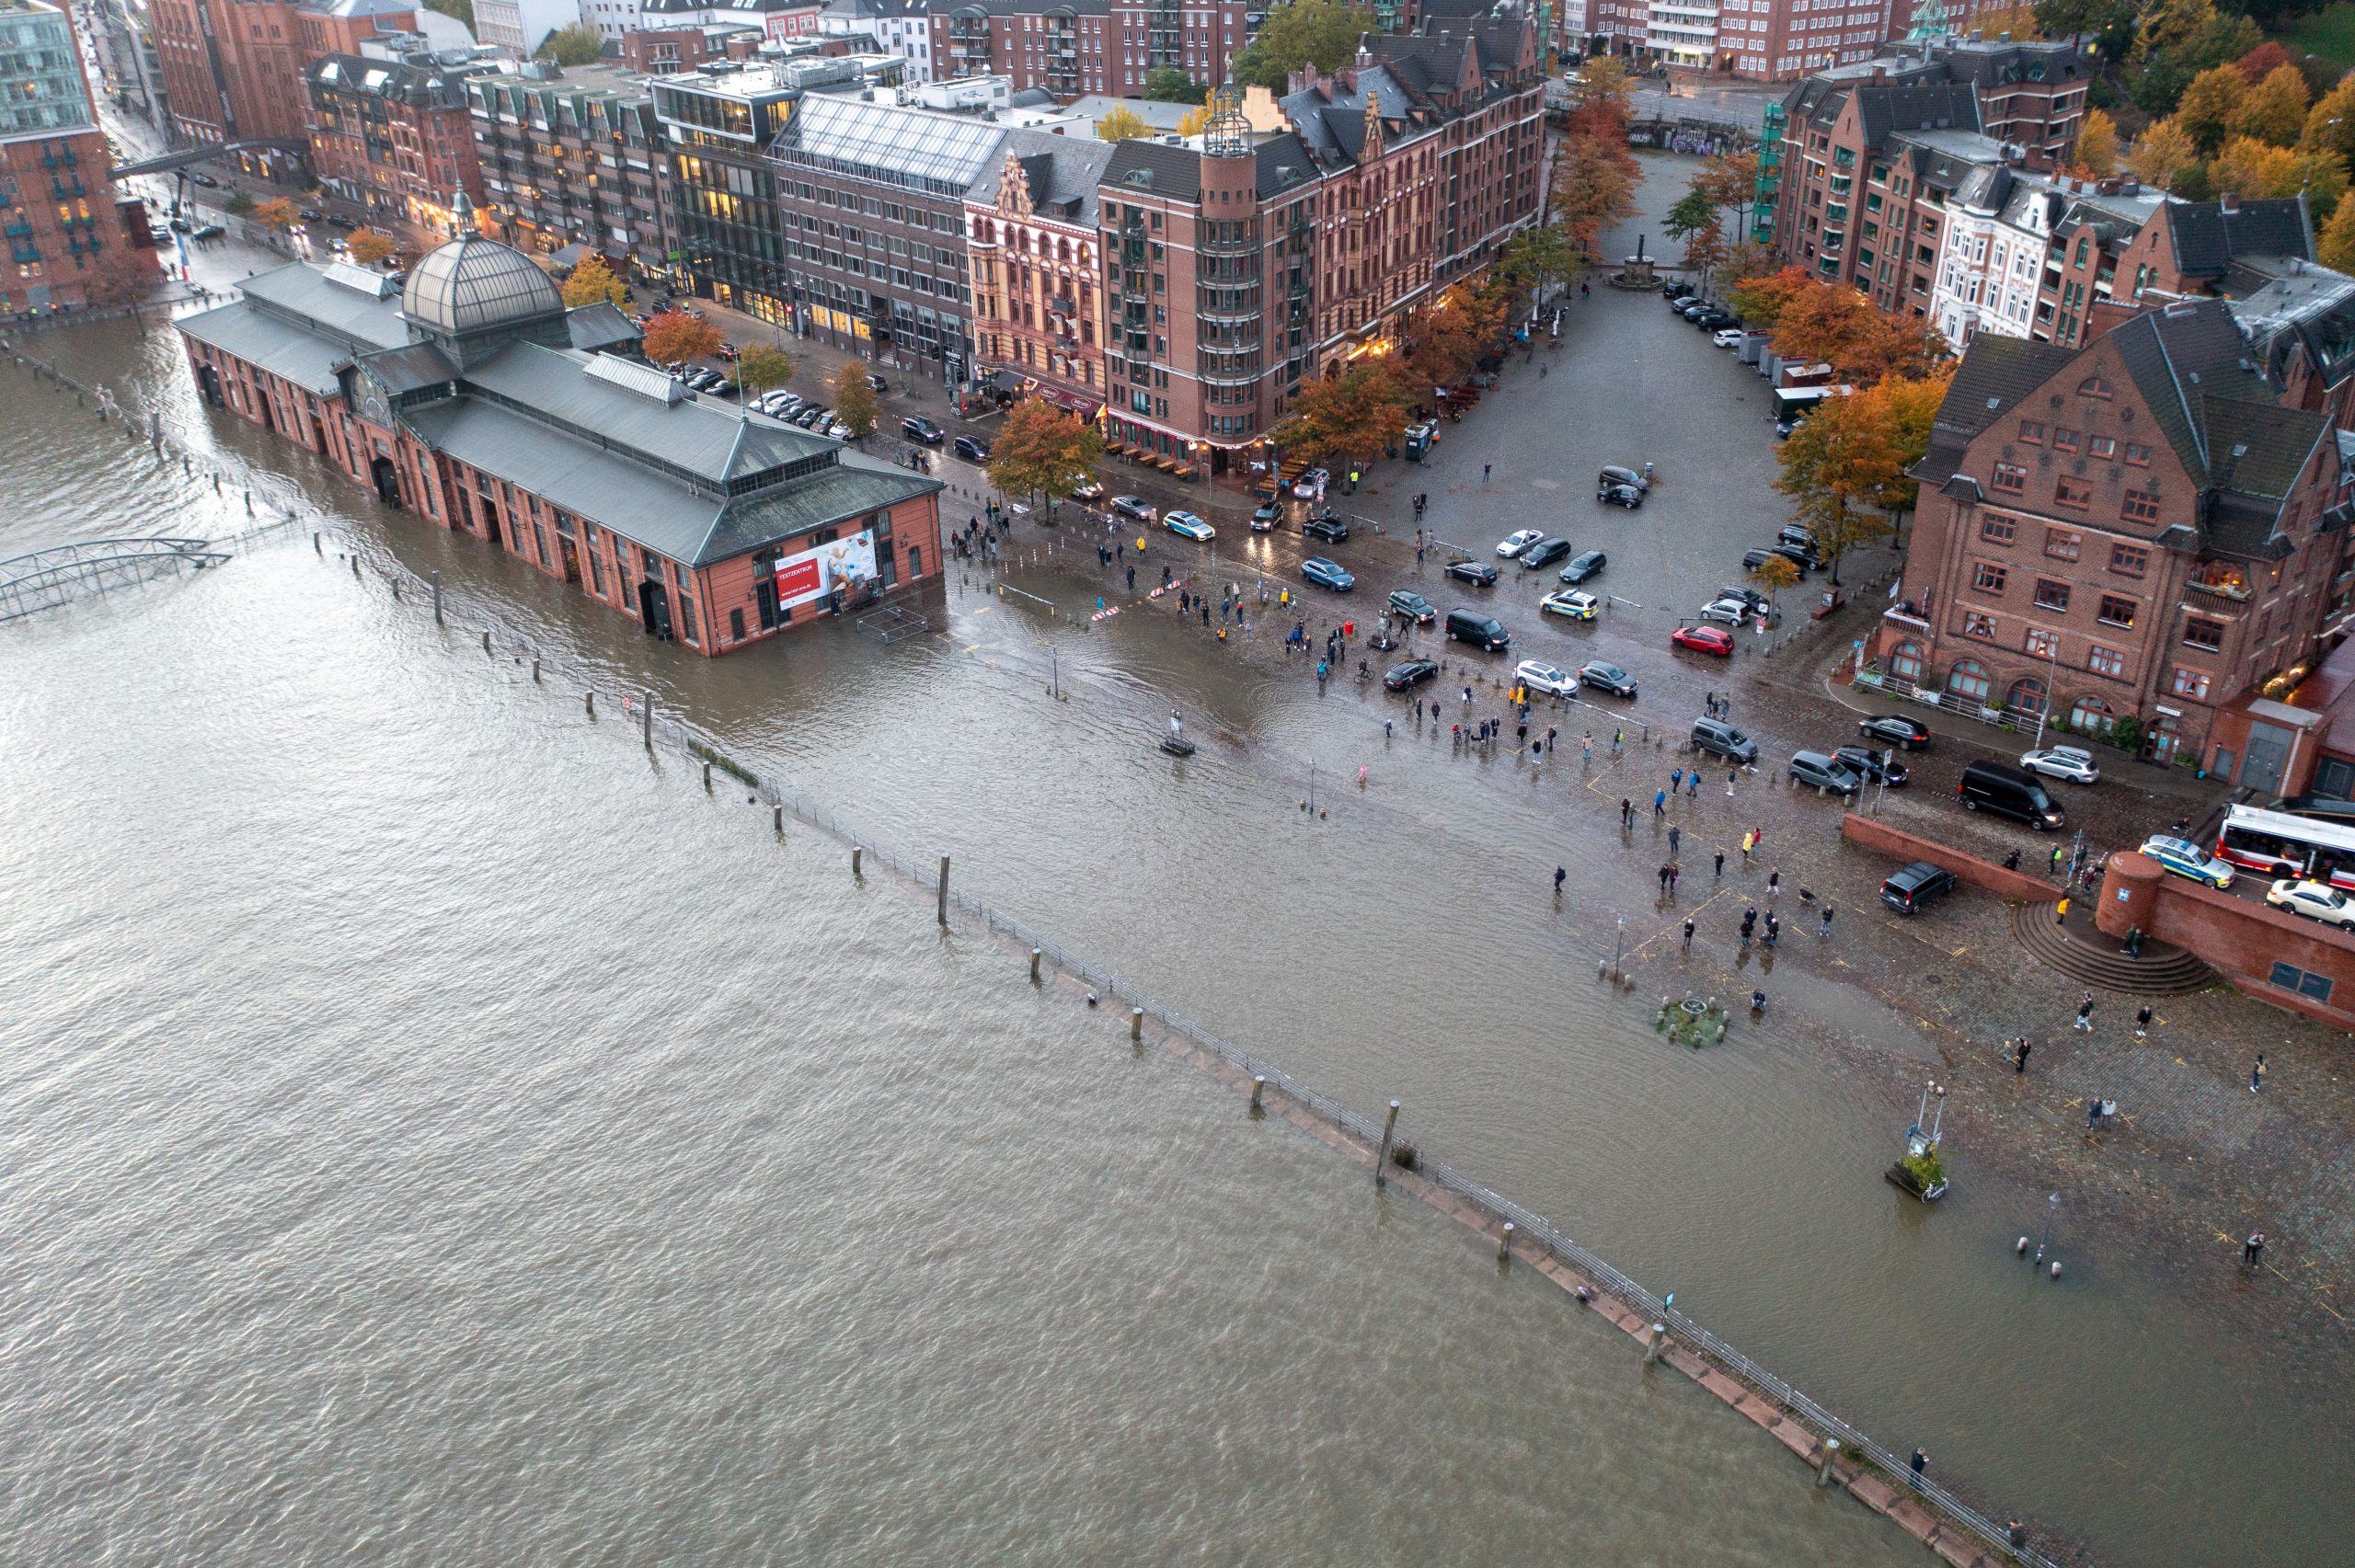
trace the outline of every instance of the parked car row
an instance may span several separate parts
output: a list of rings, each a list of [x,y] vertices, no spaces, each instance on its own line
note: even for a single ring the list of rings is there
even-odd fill
[[[1706,301],[1687,292],[1683,284],[1672,282],[1663,285],[1663,293],[1668,296],[1670,310],[1703,331],[1714,333],[1735,326],[1740,320],[1734,314],[1715,302]]]

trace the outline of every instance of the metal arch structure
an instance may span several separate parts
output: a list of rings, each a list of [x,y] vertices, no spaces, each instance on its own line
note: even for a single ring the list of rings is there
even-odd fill
[[[0,561],[0,624],[72,602],[75,600],[225,562],[230,556],[207,541],[183,538],[148,537],[100,539],[69,544]]]
[[[259,150],[304,154],[308,150],[304,142],[290,139],[251,139],[185,147],[155,157],[113,166],[108,172],[109,180],[118,182],[129,176],[175,172],[201,163],[247,150]]]

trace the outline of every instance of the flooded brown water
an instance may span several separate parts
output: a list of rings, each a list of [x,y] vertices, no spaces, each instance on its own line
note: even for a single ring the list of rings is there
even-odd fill
[[[1103,1022],[1034,1000],[994,945],[935,936],[920,903],[846,884],[838,848],[719,798],[473,644],[468,611],[489,610],[608,692],[649,686],[743,755],[913,854],[954,853],[960,885],[1085,949],[1327,1092],[1370,1109],[1396,1094],[1416,1138],[1555,1221],[1894,1448],[1924,1443],[1948,1478],[2133,1562],[2319,1561],[2349,1521],[2337,1400],[2078,1235],[2067,1288],[2033,1286],[2009,1253],[2044,1194],[1975,1176],[1933,1216],[1879,1183],[1902,1115],[1823,1066],[1816,1032],[1878,1027],[1887,1050],[1932,1058],[1901,1018],[1834,987],[1706,1054],[1664,1047],[1643,1001],[1592,984],[1627,902],[1541,900],[1541,871],[1579,850],[1534,791],[1379,740],[1360,698],[1244,671],[1143,616],[1057,637],[1070,703],[1045,701],[1048,626],[976,594],[938,607],[954,635],[889,647],[836,626],[712,664],[647,646],[629,624],[190,407],[165,340],[102,327],[60,344],[97,379],[157,389],[178,430],[247,451],[344,540],[451,585],[448,630],[285,537],[212,575],[0,633],[10,824],[5,1053],[12,1322],[36,1352],[11,1380],[19,1465],[6,1530],[42,1549],[309,1558],[361,1541],[382,1561],[706,1560],[1095,1555],[1534,1557],[1564,1539],[1607,1561],[1890,1561],[1885,1528],[1811,1497],[1783,1455],[1697,1394],[1643,1382],[1623,1344],[1526,1282],[1498,1282],[1438,1220],[1380,1207],[1320,1148],[1246,1124],[1200,1078],[1104,1050]],[[18,382],[0,445],[8,546],[121,532],[233,532],[243,507]],[[1220,742],[1177,768],[1141,742],[1173,700]],[[1373,757],[1384,786],[1300,814],[1310,758],[1338,775]]]

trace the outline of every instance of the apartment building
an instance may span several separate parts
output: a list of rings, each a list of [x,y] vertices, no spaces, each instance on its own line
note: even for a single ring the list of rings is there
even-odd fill
[[[62,311],[140,298],[156,279],[157,261],[144,208],[134,198],[118,198],[107,176],[109,159],[72,20],[63,8],[42,0],[0,0],[0,78],[10,89],[0,97],[0,230],[7,245],[9,269],[0,275],[0,315]]]
[[[985,164],[964,200],[972,300],[973,380],[1003,375],[1020,389],[1091,418],[1104,409],[1109,395],[1100,327],[1099,186],[1118,145],[1017,128],[1007,132],[995,157]]]
[[[396,34],[364,41],[360,53],[332,53],[313,63],[306,74],[311,167],[322,186],[363,208],[373,224],[391,232],[446,237],[453,232],[452,196],[462,189],[473,202],[484,197],[466,83],[471,76],[498,68],[495,60],[433,54],[419,34]]]
[[[628,31],[620,39],[620,63],[624,70],[638,75],[663,75],[700,70],[715,62],[743,62],[754,59],[768,38],[762,28],[745,24],[692,24],[674,27],[654,27]]]
[[[932,18],[923,0],[833,0],[817,17],[815,28],[818,36],[871,40],[877,51],[897,56],[903,63],[905,82],[913,86],[925,86],[936,80],[932,56],[933,38]]]
[[[2296,406],[2317,377],[2293,364],[2305,349],[2293,339],[2322,318],[2292,309],[2243,321],[2224,300],[2189,300],[2142,311],[2075,349],[1991,333],[1972,341],[1936,420],[1929,452],[1915,472],[1924,487],[1897,605],[1885,612],[1871,648],[1888,680],[1959,707],[2102,734],[2133,719],[2144,755],[2163,762],[2188,751],[2231,775],[2238,758],[2211,756],[2209,740],[2228,704],[2316,661],[2325,624],[2344,620],[2349,598],[2349,479],[2330,413]],[[2344,291],[2334,291],[2324,308],[2344,320]]]
[[[2082,303],[2063,315],[2062,274],[2075,239],[2097,245],[2086,233],[2136,235],[2167,200],[2164,193],[2131,181],[2092,182],[2037,173],[2004,162],[1971,168],[1948,196],[1931,298],[1930,319],[1950,344],[1959,349],[1982,332],[2076,345],[2084,319]],[[2114,264],[2100,268],[2097,295],[2108,298]]]
[[[1190,4],[1171,0],[972,0],[964,4],[941,4],[931,14],[931,54],[937,76],[1002,75],[1013,78],[1017,90],[1038,86],[1061,97],[1093,93],[1132,97],[1142,94],[1149,70],[1166,65],[1181,69],[1198,85],[1212,88],[1226,80],[1228,63],[1254,35],[1264,7],[1246,0]]]
[[[474,0],[475,33],[480,43],[502,49],[516,59],[528,59],[553,32],[580,24],[583,18],[580,0]]]
[[[382,33],[417,30],[414,0],[150,0],[151,27],[176,135],[190,140],[218,143],[259,139],[307,143],[308,67],[330,54],[359,54],[363,41]]]
[[[465,83],[469,120],[484,199],[477,218],[485,235],[543,256],[580,244],[648,271],[671,266],[659,181],[665,143],[646,79],[608,65],[560,67],[547,62],[531,62],[498,74],[470,76]]]
[[[1824,280],[1855,286],[1883,310],[1928,315],[1953,199],[1968,184],[2006,163],[2042,167],[2067,155],[2082,120],[2086,88],[2065,45],[1965,45],[1890,55],[1812,75],[1769,112],[1775,167],[1761,172],[1760,202],[1773,207],[1773,243],[1780,256]]]

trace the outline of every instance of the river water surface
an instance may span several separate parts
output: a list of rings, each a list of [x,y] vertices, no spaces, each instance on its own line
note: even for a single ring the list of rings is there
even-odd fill
[[[652,691],[742,755],[916,857],[953,853],[960,882],[1362,1109],[1399,1096],[1413,1137],[1556,1222],[1899,1450],[1921,1442],[1948,1478],[2135,1562],[2323,1561],[2351,1520],[2337,1389],[2224,1331],[2083,1235],[2066,1288],[2035,1285],[2009,1252],[2044,1193],[1977,1176],[1932,1216],[1879,1182],[1910,1104],[1824,1069],[1826,1029],[1933,1061],[1909,1021],[1840,986],[1809,988],[1733,1049],[1671,1050],[1647,1027],[1650,1002],[1594,985],[1623,915],[1640,942],[1663,923],[1633,899],[1545,904],[1534,888],[1578,849],[1537,791],[1380,729],[1360,696],[1245,670],[1143,615],[1084,637],[975,593],[936,607],[951,635],[892,645],[832,626],[711,664],[645,644],[628,624],[191,406],[165,338],[99,327],[56,344],[90,378],[152,388],[178,434],[249,452],[331,536],[323,560],[303,532],[258,542],[222,572],[1,633],[10,815],[6,1042],[11,1322],[31,1352],[11,1382],[21,1464],[10,1524],[27,1541],[240,1543],[482,1562],[588,1539],[603,1557],[799,1558],[819,1550],[1235,1554],[1530,1557],[1563,1530],[1603,1561],[1886,1561],[1881,1528],[1807,1503],[1798,1471],[1744,1424],[1638,1379],[1623,1345],[1530,1286],[1496,1283],[1435,1220],[1383,1210],[1308,1140],[1242,1123],[1204,1082],[1104,1051],[1105,1023],[1034,1001],[994,946],[934,937],[921,906],[846,886],[839,847],[701,789],[580,715],[579,686]],[[242,506],[19,380],[0,443],[8,544],[158,529],[215,536],[246,525]],[[445,578],[448,629],[337,563],[336,547]],[[485,614],[519,630],[566,672],[547,687],[475,641]],[[1212,743],[1176,768],[1142,741],[1174,700]],[[1298,810],[1315,758],[1329,818]],[[1050,635],[1071,702],[1045,699]],[[1333,790],[1367,760],[1374,787]]]

